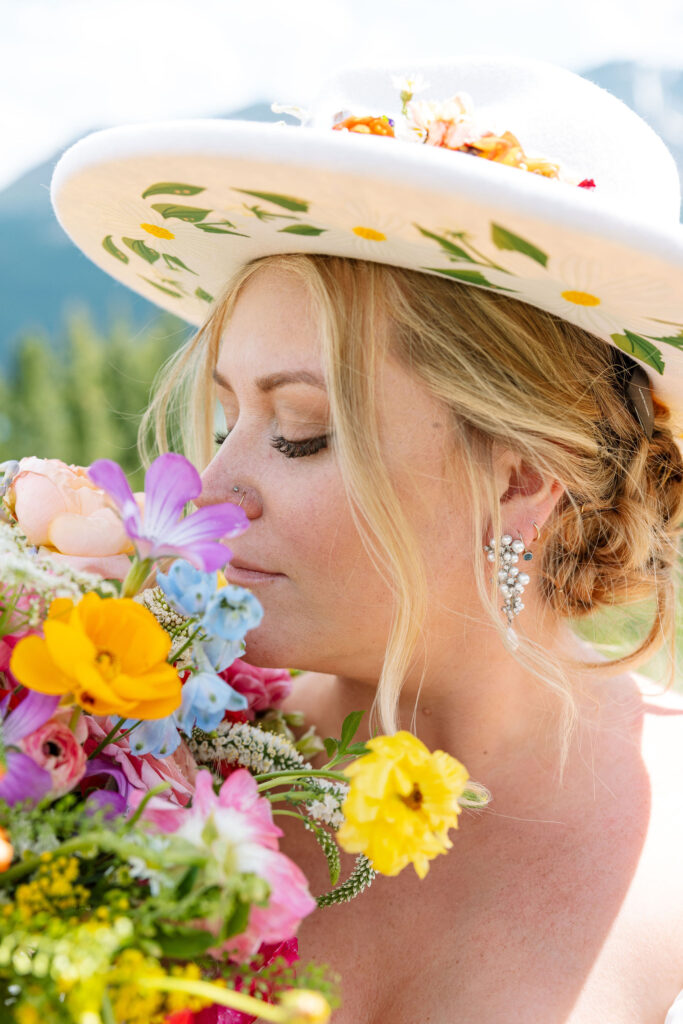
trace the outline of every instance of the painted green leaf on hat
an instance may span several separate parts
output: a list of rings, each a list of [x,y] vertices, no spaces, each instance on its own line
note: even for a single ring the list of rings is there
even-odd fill
[[[183,297],[181,293],[177,291],[172,290],[162,285],[157,282],[142,275],[137,275],[159,290],[167,294],[177,298],[181,298]]]
[[[160,253],[150,247],[142,240],[123,237],[122,240],[131,250],[151,264],[155,263],[160,257]]]
[[[162,254],[164,260],[168,268],[172,270],[179,268],[183,269],[196,276],[198,276],[197,272],[192,270],[178,257],[166,254]]]
[[[438,235],[423,228],[417,224],[413,224],[423,236],[438,242],[444,251],[451,256],[475,264],[476,260],[462,248],[442,236]]]
[[[129,263],[129,257],[118,248],[113,241],[110,234],[103,239],[102,244],[106,251],[124,263]]]
[[[305,224],[295,224],[279,229],[279,233],[286,233],[309,236],[317,236],[328,230]]]
[[[254,215],[260,220],[266,222],[273,219],[285,219],[296,220],[297,218],[290,214],[288,215],[277,214],[263,209],[257,204],[250,206],[245,203],[243,203],[246,210]]]
[[[151,195],[168,194],[186,196],[195,195],[204,191],[206,187],[200,187],[186,184],[167,182],[153,184],[142,193],[142,198],[146,198]]]
[[[247,190],[236,188],[234,190],[244,194],[250,195],[256,198],[270,202],[296,212],[308,212],[309,202],[295,197],[279,194]]]
[[[529,257],[534,260],[545,268],[547,265],[548,258],[547,254],[531,243],[499,225],[491,222],[491,237],[494,244],[499,249],[517,251]]]
[[[195,290],[195,296],[209,303],[214,301],[212,296],[200,287]]]
[[[185,206],[174,204],[161,204],[152,204],[152,208],[161,214],[164,219],[172,218],[194,223],[202,220],[212,212],[210,209],[203,209],[189,206]]]
[[[659,348],[645,338],[625,329],[624,334],[615,333],[610,335],[615,344],[624,351],[649,365],[658,373],[663,374],[665,366],[665,362]]]
[[[195,223],[194,227],[207,233],[214,233],[232,235],[243,237],[251,237],[247,234],[234,230],[234,225],[226,219],[218,222],[213,222]]]
[[[507,292],[511,290],[492,283],[479,271],[473,270],[457,270],[448,268],[422,267],[420,269],[444,275],[462,282]]]
[[[673,336],[658,337],[653,340],[671,345],[682,350],[683,350],[683,331],[677,335]]]

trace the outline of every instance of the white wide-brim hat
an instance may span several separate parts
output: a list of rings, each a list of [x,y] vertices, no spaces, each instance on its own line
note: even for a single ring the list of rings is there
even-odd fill
[[[310,119],[302,125],[207,119],[145,123],[111,128],[88,135],[64,152],[54,171],[50,194],[59,223],[79,248],[102,269],[158,305],[199,326],[234,271],[255,258],[278,253],[323,253],[401,266],[494,290],[561,316],[627,352],[645,368],[658,398],[671,408],[677,433],[683,424],[683,227],[679,223],[680,186],[674,160],[662,141],[646,123],[612,94],[566,70],[538,61],[468,56],[422,66],[412,76],[428,83],[403,114],[399,76],[415,69],[381,68],[347,71],[328,82],[312,105]],[[483,132],[512,132],[527,157],[544,157],[560,166],[559,180],[454,149]],[[392,120],[396,137],[332,128],[348,114]],[[433,143],[443,134],[453,148]]]

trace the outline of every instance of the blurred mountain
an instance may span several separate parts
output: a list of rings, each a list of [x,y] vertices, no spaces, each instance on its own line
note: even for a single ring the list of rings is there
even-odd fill
[[[117,314],[125,315],[134,330],[143,328],[158,316],[158,308],[115,281],[89,261],[66,236],[55,219],[49,200],[49,184],[54,166],[61,153],[31,170],[0,192],[0,366],[6,361],[20,334],[35,330],[46,332],[59,345],[64,325],[65,310],[84,303],[89,307],[94,325],[103,331]],[[648,66],[635,62],[613,62],[583,72],[586,77],[615,94],[641,115],[664,139],[677,161],[680,175],[683,180],[683,71]],[[269,121],[281,119],[282,115],[274,115],[267,104],[260,103],[225,115],[230,118]],[[179,340],[191,330],[185,322],[177,320]]]
[[[660,68],[634,62],[612,62],[584,72],[583,76],[617,96],[640,115],[661,137],[675,158],[683,187],[683,70],[668,68]]]
[[[102,333],[118,315],[125,319],[133,330],[143,329],[159,316],[159,308],[116,281],[92,263],[69,239],[56,220],[49,198],[49,186],[55,164],[70,143],[49,160],[33,168],[0,192],[0,362],[0,367],[7,364],[20,335],[36,332],[48,335],[58,347],[64,343],[65,312],[86,305],[93,323]],[[232,119],[274,121],[283,119],[283,115],[275,115],[264,102],[224,115]],[[171,322],[177,321],[179,342],[192,330],[185,321],[172,317]]]

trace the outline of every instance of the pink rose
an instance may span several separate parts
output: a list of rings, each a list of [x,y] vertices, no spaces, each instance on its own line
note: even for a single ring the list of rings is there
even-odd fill
[[[248,720],[253,720],[256,712],[278,707],[292,691],[292,678],[288,670],[264,668],[250,665],[240,659],[236,659],[230,666],[218,674],[235,690],[248,698],[248,709],[242,713]]]
[[[60,460],[29,457],[22,460],[4,499],[30,543],[49,553],[58,560],[66,561],[76,568],[98,573],[111,578],[124,578],[130,563],[126,556],[133,548],[120,519],[110,506],[110,500],[104,491],[96,487],[89,479],[85,468],[67,465]]]
[[[68,726],[63,716],[59,715],[52,718],[32,733],[20,740],[19,746],[36,764],[50,774],[52,782],[51,795],[60,796],[72,790],[84,775],[86,766],[86,754],[77,737]]]

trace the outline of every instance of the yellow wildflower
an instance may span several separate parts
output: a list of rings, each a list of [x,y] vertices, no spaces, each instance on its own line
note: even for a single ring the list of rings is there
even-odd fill
[[[30,689],[49,694],[72,695],[77,704],[96,715],[119,715],[126,718],[157,719],[171,714],[181,703],[181,685],[177,671],[166,661],[171,645],[170,638],[149,610],[131,599],[102,599],[95,593],[87,593],[77,605],[69,599],[60,598],[52,602],[44,628],[44,639],[35,635],[24,638],[15,646],[9,667],[17,680]]]
[[[331,1009],[328,1003],[321,993],[312,990],[300,989],[286,991],[279,1000],[279,1006],[287,1011],[287,1024],[325,1024],[330,1018]]]
[[[376,737],[367,742],[370,753],[359,758],[344,770],[351,781],[350,791],[342,807],[345,819],[338,833],[339,844],[348,852],[365,854],[376,871],[386,875],[396,875],[411,862],[420,878],[424,878],[429,869],[429,860],[453,846],[447,835],[450,828],[457,828],[457,818],[461,808],[459,802],[469,776],[464,766],[443,751],[431,752],[418,738],[405,731],[400,731],[393,735]]]

